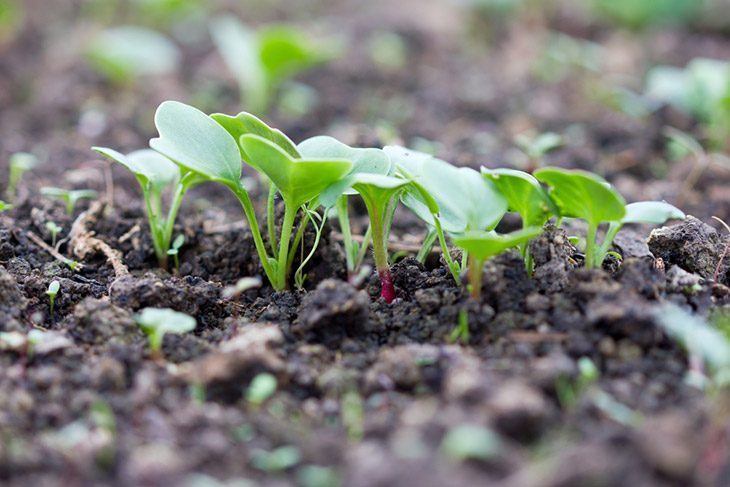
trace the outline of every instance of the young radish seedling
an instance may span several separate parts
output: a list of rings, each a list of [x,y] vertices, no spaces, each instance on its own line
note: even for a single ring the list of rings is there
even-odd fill
[[[54,315],[54,310],[55,300],[58,293],[60,289],[60,285],[59,281],[55,280],[50,283],[50,284],[45,294],[49,297],[49,308],[51,319]]]
[[[345,159],[351,161],[353,166],[349,173],[342,180],[338,181],[323,191],[319,198],[319,202],[326,210],[335,206],[343,239],[347,263],[348,275],[352,277],[357,275],[370,242],[372,227],[368,228],[363,242],[359,244],[353,240],[349,217],[349,196],[358,192],[351,187],[357,180],[359,174],[373,174],[385,176],[391,175],[393,171],[393,165],[390,159],[383,150],[372,148],[352,148],[331,137],[325,136],[316,136],[300,143],[297,148],[304,157],[319,157]]]
[[[135,151],[125,155],[108,148],[94,147],[93,150],[116,162],[120,163],[134,174],[142,190],[154,249],[160,267],[167,268],[168,262],[168,253],[174,228],[174,224],[185,194],[192,187],[201,182],[201,178],[193,172],[188,170],[181,171],[176,164],[166,157],[159,153],[148,149]],[[165,212],[163,202],[163,193],[173,192],[169,207]]]
[[[548,153],[562,146],[564,142],[563,138],[558,134],[551,132],[547,132],[534,136],[524,133],[520,134],[515,137],[515,143],[528,159],[527,171],[531,172],[538,168],[543,166],[543,159]]]
[[[227,127],[194,108],[178,102],[168,101],[160,105],[155,116],[155,121],[160,137],[150,141],[152,148],[165,155],[181,166],[199,175],[201,179],[217,182],[229,188],[238,199],[247,218],[264,271],[276,291],[288,288],[288,278],[293,260],[291,236],[296,216],[300,208],[314,199],[325,189],[348,173],[352,166],[350,161],[335,159],[311,159],[295,157],[288,149],[279,145],[282,133],[269,128],[262,122],[254,123],[257,132],[252,132],[248,124],[252,119],[250,115],[226,118]],[[241,180],[242,171],[241,158],[248,164],[268,177],[282,197],[285,207],[278,248],[273,258],[269,256],[261,234],[252,201]],[[230,132],[241,135],[236,140]]]
[[[53,199],[58,199],[64,202],[66,206],[66,212],[69,216],[73,215],[77,203],[82,199],[94,199],[98,197],[98,193],[96,191],[87,189],[79,190],[70,190],[54,187],[44,187],[40,189],[42,195]]]
[[[468,168],[458,168],[428,154],[396,146],[389,146],[384,149],[396,166],[396,173],[415,182],[403,194],[401,198],[404,204],[429,225],[431,232],[437,235],[444,259],[456,282],[460,283],[460,275],[466,264],[466,254],[462,255],[462,266],[453,261],[449,252],[444,232],[452,235],[456,235],[471,231],[493,230],[507,210],[507,202],[490,181],[485,180],[478,172]]]
[[[176,334],[183,334],[194,330],[196,326],[196,320],[192,317],[186,314],[178,312],[168,308],[145,308],[135,318],[138,325],[148,337],[151,354],[153,358],[157,359],[161,358],[161,351],[164,335],[169,333]]]
[[[522,228],[535,227],[542,227],[552,215],[558,216],[558,210],[548,194],[537,179],[525,172],[511,169],[497,169],[491,170],[481,167],[482,175],[493,183],[501,194],[505,197],[508,203],[509,210],[518,213],[522,220]],[[531,274],[533,269],[533,261],[529,251],[529,246],[526,242],[520,245],[520,251],[523,257],[527,271]]]
[[[333,52],[325,46],[313,43],[304,33],[285,25],[270,26],[254,32],[232,16],[223,16],[212,21],[210,30],[214,43],[229,69],[238,80],[242,98],[246,107],[255,113],[260,114],[266,111],[283,82],[316,65],[325,62],[333,57]]]
[[[614,238],[623,225],[627,223],[640,223],[661,224],[670,219],[683,219],[685,214],[673,206],[662,202],[641,202],[627,205],[621,195],[607,182],[595,174],[580,170],[571,170],[559,168],[544,168],[535,172],[535,177],[550,187],[549,193],[558,208],[561,217],[580,218],[588,224],[585,251],[585,268],[600,268],[609,252]],[[599,243],[597,237],[598,227],[604,223],[609,223],[603,242]]]

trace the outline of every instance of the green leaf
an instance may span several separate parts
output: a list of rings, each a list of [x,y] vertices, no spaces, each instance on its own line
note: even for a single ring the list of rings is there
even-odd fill
[[[662,224],[669,220],[674,219],[683,220],[686,216],[682,211],[670,204],[664,202],[647,201],[643,202],[631,203],[626,206],[626,214],[622,220],[622,223],[646,223],[658,225]]]
[[[260,58],[270,82],[277,83],[300,72],[327,60],[331,58],[333,53],[329,50],[312,42],[306,34],[293,27],[285,25],[273,25],[265,28],[258,32]]]
[[[453,237],[454,244],[460,248],[468,252],[470,256],[482,261],[500,254],[509,248],[516,247],[539,235],[543,229],[536,227],[529,227],[507,234],[501,235],[491,231],[472,231],[459,235]]]
[[[109,29],[101,33],[92,41],[87,53],[89,60],[93,67],[108,77],[116,81],[125,81],[139,76],[150,75],[160,75],[175,71],[180,63],[181,55],[176,45],[163,35],[150,29],[134,26],[122,26]]]
[[[534,172],[535,177],[540,181],[550,186],[550,196],[557,206],[562,216],[582,219],[596,226],[603,222],[610,222],[621,221],[624,217],[626,204],[622,196],[612,188],[610,184],[595,174],[580,170],[573,170],[558,168],[542,168]]]
[[[297,159],[293,158],[277,145],[261,136],[250,134],[245,134],[240,139],[240,145],[244,152],[246,162],[271,180],[279,191],[288,206],[296,208],[316,197],[327,187],[345,176],[352,169],[352,162],[342,159],[329,159],[325,158],[309,159]]]
[[[525,172],[511,169],[497,169],[491,170],[481,167],[482,175],[491,181],[508,202],[509,210],[516,212],[521,215],[524,226],[541,226],[553,215],[557,215],[558,211],[553,202],[535,177]]]
[[[357,180],[357,174],[367,174],[388,175],[392,173],[393,164],[383,150],[372,148],[353,148],[340,142],[335,138],[327,136],[316,136],[301,142],[297,147],[302,156],[309,158],[332,158],[349,160],[354,165],[346,177],[327,188],[320,197],[320,203],[326,207],[332,207],[341,194],[352,194],[356,192],[351,187]]]
[[[100,147],[92,147],[93,150],[110,159],[123,165],[134,174],[143,186],[148,182],[153,186],[160,190],[176,182],[180,177],[180,171],[177,165],[160,153],[150,149],[145,149],[132,152],[126,155],[120,153],[112,149]]]
[[[139,315],[135,315],[135,320],[144,333],[148,335],[151,349],[155,351],[160,349],[164,335],[168,333],[177,334],[183,334],[194,330],[196,326],[196,320],[192,317],[186,314],[167,308],[144,308]]]
[[[231,116],[223,114],[212,114],[210,117],[220,124],[237,142],[243,134],[251,134],[258,135],[272,142],[280,147],[292,157],[301,159],[301,155],[293,141],[280,130],[271,127],[254,115],[246,112],[242,112],[235,116]]]
[[[209,179],[236,185],[240,185],[241,173],[241,155],[236,141],[220,124],[196,108],[174,101],[166,101],[159,106],[155,115],[155,124],[161,137],[150,140],[150,147],[184,167]]]
[[[468,168],[457,168],[446,162],[427,154],[396,146],[388,146],[384,149],[396,166],[398,173],[420,185],[438,204],[439,214],[444,230],[450,233],[461,233],[467,231],[493,229],[507,210],[507,202],[490,181],[486,181],[478,172]],[[403,203],[428,224],[433,225],[433,214],[428,204],[417,192],[408,191],[402,197]]]

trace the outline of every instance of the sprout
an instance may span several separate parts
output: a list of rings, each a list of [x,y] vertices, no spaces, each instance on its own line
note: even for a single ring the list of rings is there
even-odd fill
[[[498,435],[486,428],[478,425],[465,424],[461,424],[450,429],[443,439],[441,445],[442,452],[450,458],[457,461],[470,460],[480,460],[485,461],[493,458],[498,455],[501,449],[501,442]]]
[[[18,186],[24,174],[35,167],[39,164],[38,158],[32,154],[23,152],[19,152],[10,156],[9,165],[9,170],[8,185],[6,191],[6,195],[9,201],[13,201],[16,196]]]
[[[251,462],[254,468],[267,472],[278,472],[286,470],[295,466],[301,461],[301,454],[298,448],[294,446],[282,446],[271,451],[267,451],[259,449],[251,451]]]
[[[546,132],[533,137],[525,133],[520,134],[515,137],[515,143],[523,153],[527,156],[528,162],[527,172],[531,172],[543,165],[542,162],[545,156],[550,152],[562,146],[564,141],[561,135],[551,132]]]
[[[158,32],[145,28],[134,26],[120,26],[103,31],[92,41],[87,52],[88,60],[94,69],[115,83],[120,84],[129,83],[142,76],[169,74],[177,69],[180,63],[181,55],[175,44]]]
[[[66,213],[71,216],[74,212],[75,207],[78,201],[82,199],[94,199],[98,197],[98,193],[96,191],[87,189],[81,190],[69,190],[53,187],[43,187],[41,190],[41,194],[47,197],[63,201],[66,205]]]
[[[247,218],[264,271],[275,291],[288,288],[288,278],[294,256],[292,250],[299,242],[309,218],[304,218],[291,241],[296,216],[301,207],[308,216],[307,204],[316,199],[322,191],[348,173],[352,166],[351,162],[339,159],[301,158],[290,140],[280,131],[272,129],[255,117],[244,112],[233,118],[223,115],[208,116],[196,109],[178,102],[167,101],[158,108],[154,121],[161,136],[150,142],[152,148],[167,156],[183,168],[196,174],[201,179],[220,183],[229,188],[238,199]],[[273,256],[270,257],[262,237],[253,204],[242,180],[241,158],[245,162],[270,180],[284,201],[285,211],[277,246],[275,240],[271,242]],[[270,218],[269,236],[275,238],[273,218]]]
[[[181,171],[176,164],[158,152],[149,149],[135,151],[125,155],[109,148],[94,147],[93,150],[116,162],[120,163],[134,174],[142,190],[154,249],[159,265],[163,268],[167,268],[168,258],[175,221],[184,197],[188,190],[200,183],[202,179],[190,170]],[[172,193],[168,209],[164,211],[163,198],[164,193]]]
[[[172,256],[174,261],[174,266],[177,271],[179,268],[179,249],[181,248],[185,241],[184,235],[181,234],[176,237],[166,255]]]
[[[226,299],[230,299],[235,297],[247,291],[247,290],[256,288],[260,287],[262,283],[260,277],[257,276],[253,277],[245,277],[238,280],[235,285],[225,287],[221,293],[221,296]]]
[[[5,201],[0,200],[0,213],[7,211],[8,211],[13,208],[13,205],[5,202]]]
[[[585,252],[585,268],[601,267],[610,250],[614,238],[625,223],[646,223],[658,225],[672,219],[685,219],[685,214],[673,206],[663,202],[642,202],[626,205],[621,195],[608,183],[597,175],[585,171],[556,168],[544,168],[535,172],[535,177],[550,187],[550,197],[555,203],[562,217],[580,218],[588,223]],[[610,223],[603,241],[600,245],[597,238],[598,227],[603,223]]]
[[[246,393],[246,398],[248,402],[255,406],[260,406],[276,392],[277,386],[277,382],[276,377],[269,373],[260,373],[254,377],[249,386]]]
[[[50,221],[45,224],[46,229],[51,233],[51,237],[52,241],[51,246],[55,248],[57,239],[57,235],[62,231],[62,228],[52,221]]]
[[[51,319],[54,315],[54,310],[55,300],[57,295],[60,290],[60,285],[59,281],[55,280],[50,283],[50,284],[45,294],[49,297],[49,304]]]
[[[142,330],[148,337],[150,349],[153,357],[157,358],[161,357],[161,349],[164,335],[168,333],[177,334],[183,334],[194,330],[196,326],[196,320],[192,317],[186,314],[178,312],[168,308],[144,308],[139,315],[135,315],[135,320]]]
[[[233,16],[223,16],[213,20],[210,27],[211,35],[218,50],[229,69],[237,79],[244,103],[253,113],[262,114],[269,108],[272,99],[283,82],[301,72],[332,58],[333,54],[332,50],[323,45],[312,43],[304,33],[285,25],[268,26],[258,31],[252,31]]]

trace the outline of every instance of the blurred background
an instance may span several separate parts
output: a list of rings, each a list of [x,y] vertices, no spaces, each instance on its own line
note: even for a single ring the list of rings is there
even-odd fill
[[[176,98],[208,112],[254,111],[298,141],[316,134],[329,134],[353,145],[403,144],[461,165],[511,166],[529,170],[547,164],[591,169],[608,177],[628,199],[665,199],[702,218],[730,218],[730,165],[726,154],[730,146],[730,0],[411,0],[393,1],[307,0],[292,2],[281,0],[0,0],[0,186],[6,183],[9,162],[17,152],[30,153],[40,163],[32,170],[37,179],[57,179],[56,185],[103,188],[102,162],[88,148],[103,144],[126,152],[143,147],[154,133],[153,114],[160,101]]]

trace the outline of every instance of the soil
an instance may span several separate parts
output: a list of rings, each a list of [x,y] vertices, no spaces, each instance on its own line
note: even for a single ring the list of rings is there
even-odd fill
[[[548,163],[589,169],[605,175],[630,200],[665,199],[694,216],[665,228],[626,227],[614,242],[622,259],[609,259],[603,269],[584,270],[582,256],[568,238],[582,229],[548,227],[531,245],[536,270],[529,277],[516,250],[500,255],[484,266],[482,301],[471,301],[434,252],[422,265],[409,253],[391,267],[398,299],[386,305],[374,273],[361,283],[348,282],[336,223],[328,224],[302,290],[275,292],[265,283],[231,298],[223,290],[243,277],[263,274],[236,200],[214,185],[202,185],[188,195],[174,232],[186,235],[177,272],[158,269],[134,177],[100,160],[88,147],[102,144],[124,151],[143,147],[153,132],[152,111],[162,99],[204,100],[203,91],[214,89],[214,104],[201,109],[237,113],[236,92],[208,38],[183,48],[186,64],[179,74],[133,87],[113,87],[74,54],[84,42],[84,26],[71,27],[80,2],[30,2],[25,27],[0,53],[0,187],[6,187],[8,155],[23,150],[40,154],[45,162],[25,176],[11,210],[0,214],[0,375],[0,482],[4,485],[434,485],[564,486],[593,485],[678,486],[730,484],[730,396],[705,393],[686,378],[697,367],[657,323],[656,309],[669,302],[704,317],[730,305],[730,256],[721,261],[730,238],[711,216],[730,221],[730,170],[711,164],[691,189],[684,183],[696,160],[665,162],[662,129],[668,123],[701,136],[694,122],[666,107],[642,119],[630,118],[585,95],[600,82],[595,74],[579,72],[553,83],[540,82],[529,70],[548,27],[600,43],[618,73],[650,62],[683,65],[696,55],[728,58],[730,37],[714,30],[664,29],[636,38],[560,9],[537,19],[525,14],[505,25],[491,46],[469,50],[464,43],[486,43],[469,16],[438,2],[407,2],[400,13],[381,2],[307,2],[308,10],[256,9],[251,22],[286,19],[348,34],[348,55],[300,78],[318,92],[318,103],[310,114],[298,120],[279,110],[270,119],[296,141],[324,132],[356,146],[433,139],[438,155],[459,165],[518,165],[511,137],[526,129],[569,133],[566,146],[548,156]],[[194,334],[164,336],[161,359],[151,354],[133,315],[144,307],[171,307],[198,320]],[[399,32],[408,50],[405,67],[398,72],[373,65],[366,45],[375,29]],[[93,218],[93,236],[117,251],[124,273],[99,252],[79,258],[67,239],[74,221]],[[81,201],[71,216],[62,203],[39,196],[42,186],[96,189],[100,202]],[[392,245],[417,243],[424,232],[414,215],[399,210],[393,228]],[[488,449],[484,454],[455,458],[448,441],[463,426]],[[59,253],[84,265],[74,271],[40,246],[32,234],[50,245],[49,220],[63,228]],[[264,372],[276,377],[277,392],[260,404],[250,398],[249,385]],[[454,343],[449,337],[464,311],[468,319],[469,343]],[[599,376],[582,388],[579,369],[589,357]],[[45,291],[54,279],[61,287],[52,312]],[[354,231],[360,234],[366,219],[363,207],[355,204]],[[31,342],[30,330],[44,330],[42,341]],[[499,229],[512,230],[519,222],[508,218]],[[420,16],[402,14],[418,7]]]

